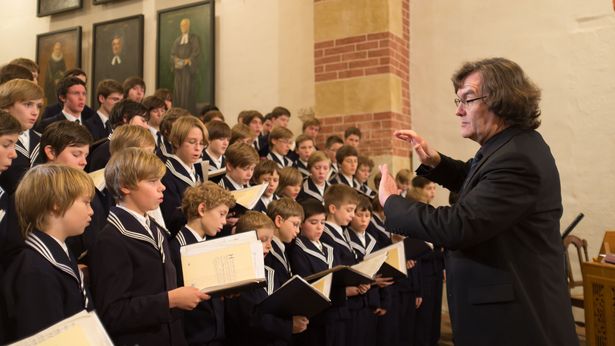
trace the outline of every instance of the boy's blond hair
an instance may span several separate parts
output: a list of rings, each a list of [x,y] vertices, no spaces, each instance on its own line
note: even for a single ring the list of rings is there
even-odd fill
[[[134,125],[121,125],[114,130],[110,140],[109,147],[110,154],[113,155],[120,150],[131,147],[135,148],[154,147],[156,145],[154,137],[150,131],[140,126]]]
[[[186,219],[189,221],[200,217],[198,210],[200,205],[204,204],[206,210],[210,210],[222,205],[226,205],[230,210],[235,204],[235,199],[231,193],[220,186],[212,182],[205,182],[192,187],[190,187],[185,190],[181,207]]]
[[[339,208],[343,205],[348,204],[358,204],[359,199],[359,195],[357,191],[349,186],[342,184],[336,184],[329,187],[325,192],[324,197],[325,207],[328,213],[329,209],[329,205],[333,205]]]
[[[205,146],[208,142],[208,133],[207,129],[203,123],[197,117],[190,115],[181,117],[174,122],[171,128],[168,140],[173,146],[174,148],[178,148],[185,141],[188,134],[193,128],[197,128],[202,131],[203,139],[203,143]]]
[[[292,131],[287,128],[278,126],[278,127],[273,128],[269,134],[269,138],[268,141],[270,148],[273,147],[273,140],[277,140],[284,139],[291,140],[294,136]]]
[[[233,144],[228,147],[225,153],[225,157],[226,163],[230,165],[235,168],[245,168],[251,165],[255,165],[259,162],[259,158],[258,154],[254,148],[250,145],[240,142],[238,142]]]
[[[155,179],[161,179],[164,175],[166,171],[166,167],[155,154],[147,152],[139,148],[126,148],[115,153],[111,158],[105,168],[105,180],[107,189],[110,191],[116,202],[123,201],[124,195],[120,188],[136,189],[139,182],[144,180]]]
[[[0,109],[8,108],[18,102],[42,99],[44,98],[44,93],[41,87],[32,81],[23,79],[14,79],[0,85]]]
[[[275,228],[273,221],[266,215],[260,212],[252,211],[248,211],[240,217],[236,225],[236,233],[241,233],[264,228],[274,230]]]
[[[279,180],[279,184],[276,192],[278,195],[288,186],[294,186],[301,185],[302,181],[303,181],[303,177],[296,167],[283,167],[279,172],[280,177]]]
[[[294,216],[299,217],[302,221],[304,218],[304,212],[302,207],[299,203],[292,199],[287,197],[283,197],[278,200],[271,201],[267,208],[267,215],[271,220],[275,220],[275,217],[279,215],[283,219],[287,219]]]
[[[395,179],[396,183],[401,184],[410,184],[414,175],[410,169],[401,169],[396,175]]]
[[[232,127],[231,132],[231,136],[229,141],[230,145],[240,142],[246,139],[253,138],[250,128],[246,125],[242,123],[238,123]]]
[[[36,166],[30,169],[25,175],[18,186],[15,195],[15,205],[24,238],[35,229],[41,230],[46,226],[48,216],[52,213],[56,215],[63,216],[76,200],[84,195],[93,197],[95,187],[90,177],[81,170],[64,165],[50,163]]]
[[[307,167],[309,171],[316,163],[320,162],[325,161],[329,162],[329,165],[331,165],[331,162],[329,158],[324,152],[320,151],[315,151],[309,156]]]

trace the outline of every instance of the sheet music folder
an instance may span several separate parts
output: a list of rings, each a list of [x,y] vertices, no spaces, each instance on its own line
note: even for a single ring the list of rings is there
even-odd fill
[[[396,279],[407,277],[405,247],[403,242],[398,242],[364,256],[367,259],[384,254],[387,256],[385,261],[377,272],[384,277],[390,277]]]
[[[310,318],[325,310],[331,305],[331,301],[329,297],[330,289],[332,282],[332,274],[327,274],[311,284],[296,274],[257,306],[261,311],[282,317],[303,316]]]
[[[180,250],[184,280],[185,285],[195,287],[206,293],[216,296],[234,293],[256,287],[261,287],[265,285],[264,257],[263,256],[262,243],[257,239],[255,230],[248,232],[201,242],[181,247]]]
[[[79,345],[113,346],[112,342],[95,312],[88,312],[84,310],[72,316],[55,324],[48,328],[34,335],[12,344],[16,346],[29,346],[33,345],[54,346]]]
[[[337,286],[357,286],[361,284],[369,284],[373,283],[376,274],[386,260],[388,254],[384,253],[365,260],[352,266],[343,265],[339,265],[327,270],[305,277],[306,281],[311,282],[315,281],[328,274],[333,272],[333,278],[332,285]]]

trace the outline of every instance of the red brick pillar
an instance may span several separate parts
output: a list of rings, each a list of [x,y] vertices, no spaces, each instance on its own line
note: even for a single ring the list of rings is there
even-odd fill
[[[342,136],[345,129],[351,126],[359,127],[364,135],[359,150],[379,163],[389,163],[395,171],[402,168],[408,168],[410,163],[410,152],[408,146],[392,137],[394,129],[410,128],[409,72],[409,0],[315,0],[315,43],[314,47],[315,65],[315,114],[322,122],[321,135],[319,139],[321,147],[327,135],[336,134]]]

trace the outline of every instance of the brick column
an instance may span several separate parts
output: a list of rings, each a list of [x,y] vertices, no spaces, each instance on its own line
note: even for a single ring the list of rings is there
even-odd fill
[[[394,129],[410,128],[409,72],[409,0],[316,0],[314,5],[315,37],[314,51],[315,61],[315,113],[322,123],[321,134],[319,140],[321,147],[327,135],[336,134],[341,136],[347,127],[355,126],[361,129],[363,136],[360,152],[369,156],[378,163],[388,163],[395,173],[398,169],[410,167],[410,151],[408,146],[392,137]]]

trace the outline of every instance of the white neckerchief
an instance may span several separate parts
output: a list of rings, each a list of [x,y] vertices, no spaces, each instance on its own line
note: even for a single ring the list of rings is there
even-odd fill
[[[82,119],[80,117],[76,117],[64,111],[62,111],[63,114],[67,120],[71,122],[75,122],[75,121],[79,120],[80,124],[82,124]]]
[[[197,182],[197,181],[194,169],[194,165],[191,165],[192,167],[189,166],[183,162],[180,158],[175,155],[171,155],[171,157],[175,158],[189,174],[191,179],[193,182]]]
[[[326,185],[326,181],[324,181],[321,185],[317,184],[313,181],[321,196],[324,196],[324,193]]]
[[[188,33],[186,33],[181,35],[180,45],[183,45],[188,43],[188,39],[189,39]]]
[[[343,232],[343,228],[339,225],[335,224],[331,222],[327,222],[328,226],[329,224],[333,230],[337,232],[340,237],[341,238],[345,240],[346,240],[346,238]]]
[[[103,124],[104,126],[109,119],[109,117],[101,112],[100,110],[97,110],[97,114],[101,120]]]
[[[197,241],[197,242],[201,242],[206,240],[206,238],[204,235],[202,238],[200,234],[199,234],[193,229],[187,225],[185,225],[186,229],[190,231]]]
[[[355,187],[354,184],[354,177],[352,176],[348,176],[342,173],[340,174],[345,178],[348,183],[349,181],[349,183],[351,187]]]
[[[70,262],[70,257],[68,248],[66,244],[60,240],[48,233],[47,233],[51,238],[57,242],[64,251],[66,253],[67,257],[69,260]]]
[[[355,232],[355,234],[359,239],[361,242],[364,248],[366,245],[366,237],[365,232]]]
[[[231,183],[237,190],[244,189],[244,186],[240,184],[235,181],[228,175],[226,175],[226,177]]]
[[[164,221],[163,215],[162,215],[160,207],[156,207],[158,208],[151,210],[147,212],[147,215],[151,217],[160,225],[165,228],[166,228],[166,225]]]
[[[279,160],[281,164],[285,167],[287,163],[284,156],[274,152],[275,151],[271,151],[271,154],[275,156]]]
[[[299,159],[299,163],[300,161],[302,165],[303,164],[306,168],[308,166],[308,162],[306,161],[302,161],[304,160]]]
[[[154,139],[156,143],[156,145],[158,145],[157,140],[157,135],[159,131],[153,127],[148,125],[148,129],[154,138]]]
[[[322,252],[323,247],[321,242],[318,240],[310,240],[311,244],[312,243]]]
[[[138,214],[138,213],[134,211],[129,209],[121,204],[118,204],[117,207],[122,209],[126,211],[137,219],[138,222],[141,223],[148,233],[152,238],[152,239],[156,239],[153,234],[148,224],[146,216]]]
[[[112,60],[112,65],[122,64],[121,63],[121,58],[117,55],[115,55]]]
[[[205,149],[205,150],[209,157],[216,167],[218,169],[223,168],[221,167],[222,163],[222,155],[220,155],[216,160],[216,155],[215,155],[208,150],[208,148]]]
[[[19,136],[19,140],[27,151],[29,152],[29,145],[30,141],[29,130],[25,130],[27,131],[23,131]]]
[[[263,195],[261,196],[261,200],[266,208],[267,206],[268,208],[269,202],[270,204],[273,199],[273,194],[269,197],[267,197]]]

